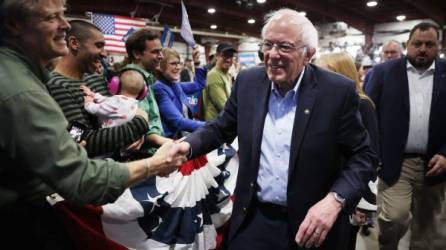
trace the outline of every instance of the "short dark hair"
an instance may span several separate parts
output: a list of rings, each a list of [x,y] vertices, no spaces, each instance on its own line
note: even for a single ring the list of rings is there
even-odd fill
[[[414,26],[410,32],[409,36],[409,40],[411,39],[413,35],[416,30],[425,31],[430,30],[428,29],[433,29],[436,31],[437,39],[438,41],[439,37],[439,27],[436,25],[432,23],[428,22],[422,22]]]
[[[92,30],[96,30],[102,33],[102,31],[95,25],[87,21],[81,20],[76,20],[78,19],[69,21],[71,28],[68,32],[67,30],[66,39],[67,39],[71,36],[73,36],[77,38],[81,43],[91,37],[92,33],[91,32]]]
[[[142,53],[145,49],[145,41],[150,41],[154,40],[159,39],[159,35],[151,30],[150,30],[146,28],[141,28],[143,29],[138,30],[132,34],[131,34],[126,41],[125,45],[126,47],[126,51],[128,55],[128,60],[132,63],[135,59],[133,53],[135,52]]]

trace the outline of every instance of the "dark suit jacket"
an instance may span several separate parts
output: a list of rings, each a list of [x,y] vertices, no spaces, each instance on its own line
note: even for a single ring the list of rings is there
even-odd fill
[[[382,169],[377,173],[388,185],[392,185],[399,179],[406,144],[408,138],[410,113],[409,104],[409,91],[407,73],[407,61],[405,57],[400,59],[391,61],[381,64],[375,66],[369,82],[368,93],[376,105],[378,117],[382,156]],[[440,154],[446,157],[446,61],[438,59],[435,62],[435,67],[429,125],[429,131],[426,160],[429,161],[434,154]],[[431,183],[436,183],[444,179],[445,175],[426,179]]]
[[[339,75],[321,69],[312,65],[308,65],[298,91],[298,100],[291,142],[287,199],[291,232],[295,235],[309,208],[322,199],[332,190],[347,198],[345,212],[352,211],[355,207],[373,174],[372,162],[376,158],[370,149],[368,135],[360,121],[358,110],[358,97],[355,91],[353,82]],[[186,139],[191,145],[193,156],[201,155],[238,136],[240,162],[235,194],[235,200],[229,233],[229,241],[236,235],[246,218],[246,214],[250,212],[256,198],[257,186],[256,180],[258,173],[262,136],[271,88],[271,83],[266,74],[264,67],[254,67],[240,73],[222,114],[213,122],[197,130]],[[345,249],[343,245],[349,235],[345,232],[348,221],[347,213],[341,213],[321,249]]]

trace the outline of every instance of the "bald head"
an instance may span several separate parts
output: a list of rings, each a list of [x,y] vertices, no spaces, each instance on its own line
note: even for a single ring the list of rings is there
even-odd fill
[[[393,40],[388,40],[390,41],[386,41],[383,45],[382,51],[383,55],[383,61],[385,62],[391,60],[400,58],[402,56],[402,52],[403,52],[401,44],[397,41]]]
[[[137,71],[133,70],[126,70],[121,74],[120,79],[120,83],[121,85],[119,94],[134,98],[136,99],[142,91],[144,87],[145,81],[141,73]]]

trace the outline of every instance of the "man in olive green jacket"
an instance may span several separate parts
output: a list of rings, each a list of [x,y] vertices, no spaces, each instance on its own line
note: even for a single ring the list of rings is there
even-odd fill
[[[68,51],[65,40],[65,33],[70,27],[64,16],[64,0],[44,0],[30,1],[2,0],[0,4],[0,164],[0,216],[1,226],[0,233],[3,246],[12,246],[16,249],[68,249],[72,248],[60,223],[45,200],[46,195],[56,192],[73,204],[103,204],[114,201],[128,186],[155,174],[166,174],[172,171],[185,160],[181,148],[175,147],[176,153],[171,150],[171,145],[166,144],[151,158],[123,164],[104,160],[90,160],[82,147],[74,142],[66,129],[67,123],[60,108],[47,92],[44,83],[49,79],[45,68],[54,58],[65,55]]]
[[[207,75],[206,86],[203,92],[203,106],[204,118],[206,121],[210,121],[214,120],[223,109],[226,102],[230,94],[232,86],[232,76],[227,72],[233,63],[233,56],[236,51],[232,45],[224,43],[222,43],[217,46],[216,55],[217,59],[215,67],[212,68]]]

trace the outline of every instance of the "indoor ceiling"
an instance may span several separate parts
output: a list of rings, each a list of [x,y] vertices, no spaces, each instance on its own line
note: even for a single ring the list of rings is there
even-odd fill
[[[373,24],[396,21],[396,16],[404,14],[407,20],[430,18],[443,27],[446,20],[446,1],[442,0],[378,0],[378,5],[372,8],[366,6],[367,0],[268,0],[260,5],[256,0],[184,0],[188,13],[190,22],[193,30],[197,30],[218,32],[259,37],[264,15],[270,11],[283,7],[293,8],[299,11],[305,11],[309,19],[316,24],[338,21],[342,21],[370,36],[373,35]],[[172,27],[181,27],[181,0],[93,0],[68,0],[67,14],[76,15],[85,15],[85,12],[98,12],[102,13],[146,18],[160,25],[166,24]],[[215,14],[208,14],[208,8],[215,8]],[[250,24],[246,21],[250,18],[256,19],[256,23]],[[214,31],[209,28],[212,23],[218,26]]]

